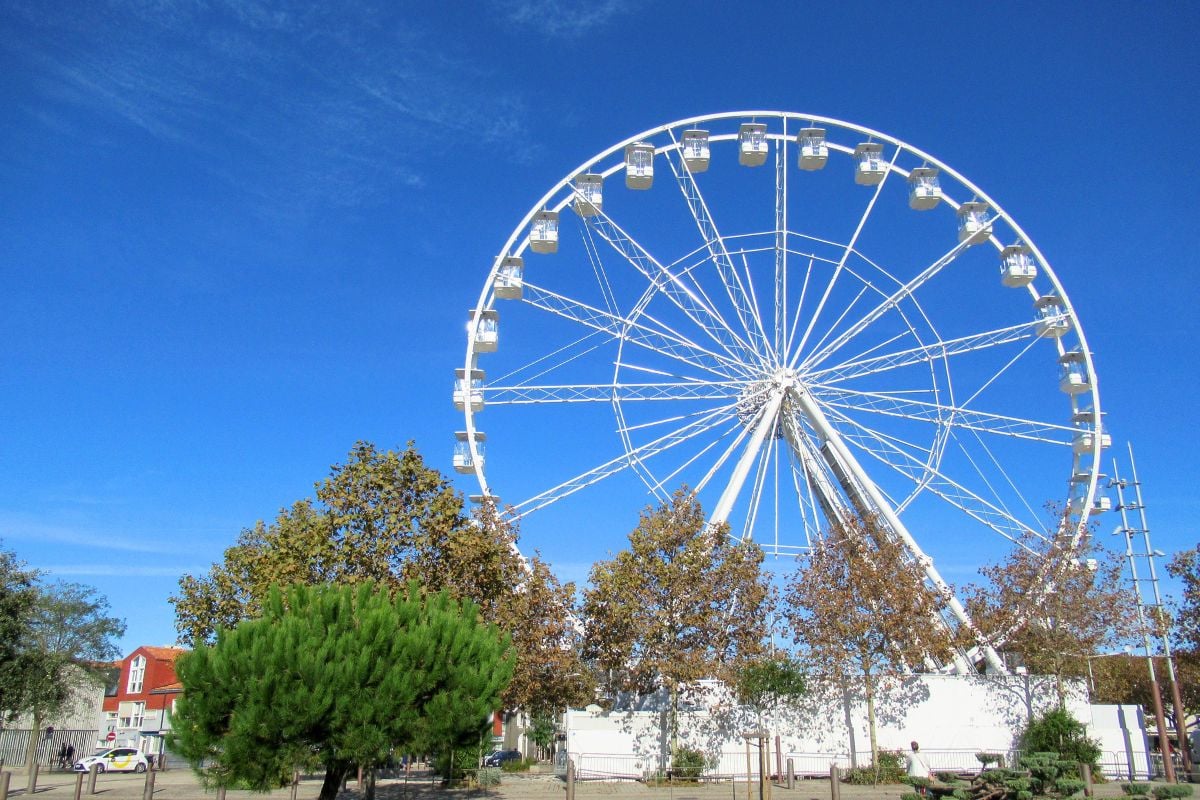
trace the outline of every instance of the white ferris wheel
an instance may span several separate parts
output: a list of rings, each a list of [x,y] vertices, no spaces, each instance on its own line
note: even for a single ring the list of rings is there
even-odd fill
[[[957,171],[927,153],[884,133],[830,118],[781,111],[749,111],[688,118],[644,131],[589,158],[546,192],[517,225],[495,259],[468,319],[465,359],[455,373],[454,400],[465,421],[455,440],[454,468],[478,480],[477,501],[502,499],[519,516],[567,504],[586,517],[590,503],[639,508],[649,496],[663,501],[684,484],[698,493],[711,518],[776,555],[800,554],[835,520],[856,513],[875,515],[904,544],[912,566],[946,594],[946,625],[974,629],[942,572],[975,565],[1031,536],[1078,538],[1090,515],[1110,506],[1097,490],[1104,431],[1092,355],[1064,287],[1035,244],[1000,205]],[[1046,503],[1065,504],[1065,527],[1047,529]],[[1002,671],[992,643],[981,641],[974,655]]]

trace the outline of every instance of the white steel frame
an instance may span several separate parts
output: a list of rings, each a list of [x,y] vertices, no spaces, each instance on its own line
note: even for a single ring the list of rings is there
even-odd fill
[[[938,469],[953,436],[998,437],[1061,446],[1077,491],[1086,486],[1082,509],[1049,534],[1077,542],[1097,496],[1102,436],[1082,454],[1071,450],[1072,415],[1101,430],[1100,398],[1090,349],[1066,292],[1037,246],[999,204],[958,172],[927,153],[882,132],[827,117],[779,111],[742,111],[683,119],[635,134],[580,164],[536,202],[507,239],[484,284],[468,327],[464,374],[483,367],[488,355],[475,349],[476,328],[484,310],[519,301],[579,326],[578,349],[615,342],[619,353],[612,380],[578,384],[491,381],[483,387],[486,407],[528,404],[610,403],[624,452],[512,506],[518,515],[533,512],[626,469],[638,473],[653,495],[665,500],[679,471],[657,476],[646,462],[687,440],[711,437],[699,455],[711,464],[699,487],[733,465],[710,518],[714,524],[728,521],[735,504],[744,498],[751,519],[773,511],[760,508],[768,462],[788,460],[794,490],[809,531],[848,513],[876,513],[904,546],[911,562],[946,599],[945,624],[976,631],[962,606],[899,515],[921,494],[937,496],[999,535],[1016,542],[1032,528],[991,496],[991,488]],[[577,196],[573,180],[586,172],[604,177],[607,192],[623,191],[607,179],[624,168],[624,148],[637,141],[652,144],[663,182],[675,181],[698,233],[699,247],[682,258],[664,264],[610,216],[610,199],[586,220],[589,255],[606,298],[602,308],[537,285],[527,267],[521,300],[497,300],[493,292],[504,258],[525,255],[531,221],[543,210],[568,213]],[[906,182],[917,166],[938,169],[942,203],[955,213],[965,201],[986,203],[991,212],[987,237],[961,242],[950,236],[944,254],[905,281],[898,279],[854,249],[890,179]],[[1007,244],[1024,243],[1038,267],[1038,277],[1025,288],[1031,299],[1028,318],[963,336],[925,341],[934,326],[915,297],[967,249],[982,240],[1000,253]],[[681,144],[683,130],[710,127],[711,158],[732,157],[739,122],[764,122],[775,153],[775,229],[761,235],[723,235],[705,199],[701,177],[686,169]],[[864,140],[882,144],[888,172],[874,187],[863,187],[866,206],[847,242],[827,242],[789,230],[788,190],[798,130],[824,126],[830,158],[825,170],[844,168],[849,182],[854,148]],[[974,398],[1041,341],[1058,356],[1077,350],[1090,382],[1087,392],[1066,396],[1060,423],[971,408]],[[927,364],[934,388],[952,360],[991,348],[1009,348],[1016,354],[971,397],[963,399],[944,389],[925,397],[845,386],[845,380]],[[626,421],[626,403],[671,403],[697,399],[730,401],[704,413],[666,418],[651,437]],[[926,421],[935,427],[930,443],[918,447],[863,424],[848,412],[866,410],[885,418]],[[639,298],[616,298],[604,278],[600,248],[608,248],[644,279],[646,289]],[[746,257],[774,249],[773,306],[764,319]],[[1058,298],[1070,331],[1059,338],[1038,338],[1033,301],[1051,293]],[[817,304],[805,319],[789,302],[789,260],[798,257],[792,242],[812,244],[799,301]],[[647,350],[666,356],[699,377],[646,376],[637,381],[634,353]],[[892,349],[887,341],[856,351],[855,338],[881,318],[898,319],[908,345]],[[896,288],[879,292],[874,307],[856,306],[873,286],[852,264],[852,255],[894,281]],[[906,497],[888,497],[863,463],[909,478],[914,487]],[[695,327],[691,334],[671,327],[646,311],[652,300],[667,301]],[[849,279],[863,282],[858,295],[829,323],[834,287]],[[977,637],[977,650],[956,661],[956,669],[966,669],[966,659],[983,659],[992,670],[1004,670],[992,643]],[[830,271],[823,287],[815,276],[817,245],[841,252],[820,265]],[[482,497],[495,496],[481,458],[472,456]],[[473,451],[479,413],[467,402],[464,412],[467,439]],[[777,537],[763,547],[778,554],[802,552],[808,543],[785,543]],[[695,275],[714,270],[723,296],[711,296]],[[553,353],[534,353],[531,363],[560,357]],[[1030,587],[1030,601],[1036,603],[1045,587]]]

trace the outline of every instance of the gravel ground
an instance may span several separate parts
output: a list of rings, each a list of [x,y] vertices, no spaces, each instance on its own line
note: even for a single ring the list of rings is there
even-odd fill
[[[565,784],[553,775],[505,773],[500,786],[487,789],[445,789],[418,772],[408,779],[381,779],[377,785],[377,800],[440,800],[481,798],[491,800],[566,800]],[[745,782],[653,787],[634,782],[581,782],[575,787],[578,800],[614,796],[652,800],[758,800],[757,786],[749,794]],[[155,773],[154,800],[215,800],[215,792],[206,793],[189,769],[174,769]],[[98,776],[94,800],[141,800],[146,784],[146,775],[109,773]],[[40,774],[35,794],[39,800],[73,800],[76,782],[75,773],[53,772]],[[831,800],[829,780],[825,779],[797,780],[796,788],[773,787],[771,800]],[[910,787],[895,785],[872,787],[841,784],[840,800],[897,800]],[[229,790],[226,800],[290,800],[290,790],[285,789],[265,794]],[[321,785],[321,777],[315,776],[301,781],[297,791],[297,800],[317,800]],[[18,768],[11,776],[9,798],[26,797],[26,774]],[[1101,799],[1121,797],[1117,783],[1097,784],[1095,796]],[[352,780],[338,800],[360,800],[361,796]],[[83,800],[87,800],[85,775]]]

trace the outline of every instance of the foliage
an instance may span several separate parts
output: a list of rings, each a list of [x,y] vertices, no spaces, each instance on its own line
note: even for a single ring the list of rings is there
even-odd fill
[[[1021,736],[1021,747],[1027,754],[1054,752],[1073,765],[1079,763],[1091,765],[1094,773],[1098,773],[1098,763],[1101,752],[1098,742],[1088,737],[1086,726],[1074,717],[1065,709],[1060,706],[1032,719]],[[1023,763],[1032,757],[1028,754],[1022,762]],[[1072,765],[1071,770],[1077,769]]]
[[[770,704],[793,701],[805,695],[807,690],[806,675],[803,667],[799,661],[786,655],[778,655],[762,660],[749,663],[742,668],[737,677],[737,690],[739,698],[742,702],[756,709],[760,713]]]
[[[0,723],[19,712],[24,700],[25,674],[29,665],[23,657],[27,630],[38,594],[37,587],[38,573],[28,568],[9,551],[0,550]]]
[[[514,759],[502,763],[500,767],[501,771],[511,773],[526,772],[537,763],[537,759]]]
[[[480,767],[475,774],[475,781],[478,786],[483,787],[489,787],[501,784],[501,774],[502,768],[488,767]],[[511,772],[517,770],[509,770],[502,770]]]
[[[544,748],[548,748],[553,741],[556,731],[556,726],[552,718],[544,714],[538,714],[533,716],[530,727],[527,731],[530,740],[540,747]]]
[[[579,637],[571,622],[574,585],[560,585],[540,558],[524,563],[516,548],[517,533],[493,505],[485,505],[472,520],[464,512],[462,498],[440,472],[426,465],[412,442],[402,451],[380,451],[370,443],[358,442],[343,465],[334,465],[329,476],[315,485],[315,499],[303,499],[280,511],[274,522],[246,529],[205,576],[184,575],[173,598],[179,641],[192,645],[214,642],[218,630],[258,616],[272,585],[377,582],[397,592],[415,578],[429,591],[448,590],[454,598],[474,600],[483,618],[510,632],[517,655],[516,671],[503,699],[506,707],[553,708],[586,702],[591,695],[588,673],[579,658]]]
[[[1138,704],[1151,709],[1154,703],[1147,660],[1144,655],[1114,655],[1092,659],[1090,681],[1092,685],[1091,702],[1096,703],[1121,704]],[[1184,706],[1187,711],[1200,710],[1200,652],[1176,651],[1172,656]],[[1159,687],[1165,701],[1169,698],[1170,688],[1166,666],[1159,657],[1155,666]],[[1165,702],[1164,712],[1173,718],[1173,704]]]
[[[1148,794],[1151,787],[1149,783],[1133,782],[1119,784],[1124,795],[1140,796],[1144,796]]]
[[[726,525],[708,526],[696,497],[682,489],[667,504],[643,510],[638,526],[629,536],[630,548],[593,566],[582,609],[585,625],[584,655],[608,675],[608,690],[648,692],[665,686],[674,700],[681,685],[703,678],[720,678],[732,682],[742,664],[761,655],[766,634],[764,621],[771,603],[768,579],[762,571],[763,552],[755,544],[732,541]]]
[[[1167,566],[1168,573],[1183,584],[1181,597],[1173,606],[1174,617],[1173,640],[1178,649],[1200,657],[1200,542],[1194,549],[1181,551],[1175,554]]]
[[[708,758],[701,750],[684,747],[677,747],[672,750],[671,767],[672,779],[682,781],[696,781],[702,776],[704,771],[712,765],[713,760]]]
[[[877,756],[869,766],[849,769],[845,773],[845,777],[848,783],[856,785],[893,784],[910,782],[906,772],[906,763],[904,755],[898,751],[878,750]],[[912,780],[912,785],[918,785],[918,781]],[[929,784],[927,778],[924,783]]]
[[[967,607],[974,621],[991,641],[1000,642],[1032,673],[1055,676],[1059,705],[1066,702],[1064,678],[1086,676],[1088,655],[1119,649],[1138,634],[1135,602],[1124,580],[1122,559],[1087,534],[1073,545],[1070,534],[1071,522],[1062,516],[1057,533],[1047,536],[1026,532],[1004,561],[980,569],[987,584],[969,588]]]
[[[1153,787],[1153,796],[1158,800],[1170,800],[1177,798],[1189,797],[1193,795],[1193,787],[1188,784],[1170,784]]]
[[[351,763],[369,770],[385,763],[391,752],[426,752],[478,743],[513,669],[507,637],[480,620],[474,604],[454,601],[446,592],[425,596],[415,583],[392,599],[385,588],[367,580],[355,586],[293,586],[285,593],[273,588],[262,605],[262,617],[219,632],[214,645],[202,645],[178,660],[176,670],[185,690],[174,713],[174,729],[169,742],[210,785],[242,784],[262,792],[278,787],[279,776],[316,758],[326,768],[321,800],[332,799]]]
[[[926,659],[945,660],[951,656],[950,638],[939,621],[943,598],[925,582],[921,571],[913,568],[908,552],[879,519],[868,517],[835,524],[815,546],[790,580],[786,597],[786,613],[795,639],[817,670],[845,686],[861,686],[866,696],[871,749],[874,762],[879,763],[875,715],[875,696],[880,677],[923,668]]]
[[[989,765],[994,764],[1000,767],[1004,767],[1004,756],[998,753],[982,752],[976,753],[976,758],[985,770]]]
[[[125,622],[109,615],[110,606],[107,599],[92,587],[73,583],[57,583],[39,587],[27,622],[26,643],[19,660],[25,663],[22,710],[33,715],[35,728],[41,728],[41,720],[54,715],[68,706],[80,680],[96,683],[100,678],[93,665],[115,659],[119,654],[116,643],[125,632]]]

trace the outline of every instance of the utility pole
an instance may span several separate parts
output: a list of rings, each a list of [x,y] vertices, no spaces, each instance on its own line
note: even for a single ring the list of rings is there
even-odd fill
[[[1112,485],[1116,487],[1122,524],[1118,532],[1124,535],[1126,543],[1126,555],[1129,565],[1148,665],[1166,779],[1173,782],[1175,778],[1169,738],[1166,732],[1161,696],[1155,673],[1152,638],[1159,639],[1172,691],[1172,703],[1176,726],[1176,738],[1184,769],[1190,773],[1191,761],[1181,694],[1170,646],[1167,621],[1156,572],[1155,557],[1162,554],[1152,549],[1146,513],[1131,443],[1128,447],[1132,481],[1120,480],[1115,457]],[[1139,578],[1136,560],[1140,557],[1146,558],[1148,577]],[[1149,584],[1153,603],[1146,603],[1143,598],[1144,584]],[[1123,490],[1131,486],[1135,494],[1133,501],[1126,503]],[[1130,511],[1137,511],[1139,527],[1131,527],[1130,522]],[[1134,538],[1140,536],[1141,552],[1134,552]],[[1154,637],[1151,633],[1151,624],[1147,619],[1147,610],[1153,613]]]

